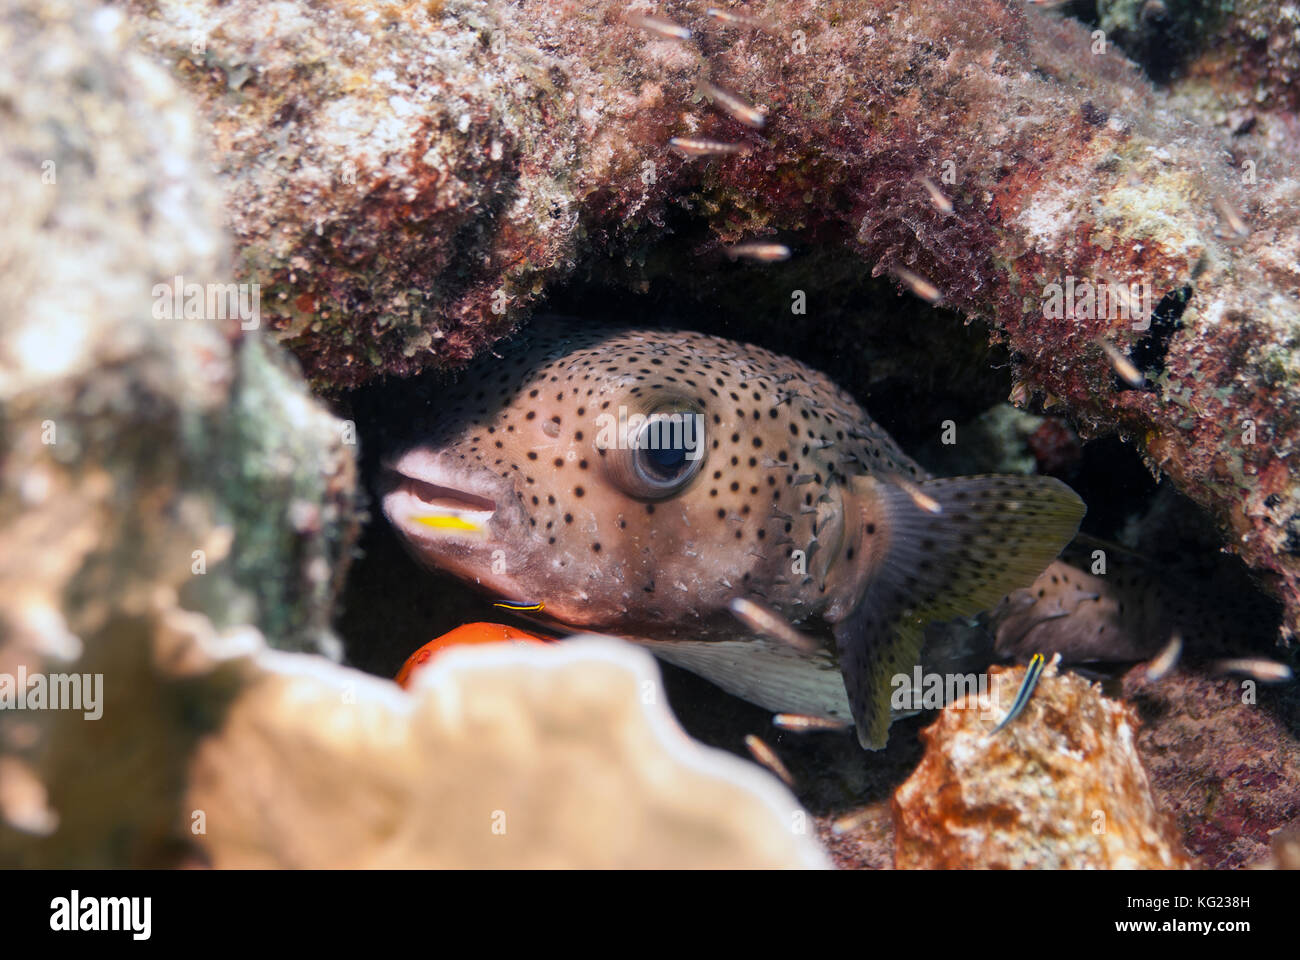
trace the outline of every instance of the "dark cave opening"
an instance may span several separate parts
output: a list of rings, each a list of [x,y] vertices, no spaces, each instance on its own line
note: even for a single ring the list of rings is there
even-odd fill
[[[901,292],[890,278],[873,278],[850,254],[791,241],[797,255],[783,264],[710,261],[705,281],[695,276],[689,288],[674,279],[695,266],[708,239],[689,223],[682,224],[632,262],[617,255],[588,265],[571,283],[553,293],[539,312],[571,316],[581,324],[687,328],[758,344],[822,370],[852,393],[905,450],[938,475],[1004,471],[1010,462],[1057,476],[1072,486],[1090,507],[1081,532],[1103,543],[1121,543],[1146,554],[1153,565],[1213,585],[1261,612],[1258,648],[1263,652],[1273,645],[1281,607],[1259,589],[1239,559],[1222,552],[1218,528],[1200,509],[1153,476],[1136,449],[1113,434],[1084,440],[1058,411],[1015,410],[1007,403],[1013,368],[1004,348],[989,345],[987,328]],[[850,733],[796,734],[772,728],[770,712],[729,695],[700,677],[662,662],[660,666],[672,710],[689,734],[703,742],[746,757],[745,735],[757,731],[779,749],[800,783],[800,800],[819,816],[886,799],[921,759],[919,732],[933,717],[928,712],[897,722],[886,749],[866,764]],[[527,621],[491,605],[491,600],[447,576],[432,574],[416,563],[373,503],[336,621],[349,664],[391,678],[409,655],[430,640],[468,622],[487,621],[529,628]],[[408,382],[391,381],[355,391],[343,399],[362,437],[362,475],[369,490],[387,437],[401,430],[411,404],[436,405],[438,374]],[[1114,687],[1123,669],[1117,665],[1089,672]],[[960,442],[948,448],[939,441],[946,420],[954,423]],[[791,312],[794,291],[805,291],[806,313]]]

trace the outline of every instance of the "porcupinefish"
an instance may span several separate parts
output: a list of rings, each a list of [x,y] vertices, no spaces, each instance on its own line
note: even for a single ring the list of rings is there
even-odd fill
[[[1155,563],[1119,545],[1089,539],[1089,546],[1076,541],[1028,587],[1010,592],[986,617],[997,656],[1024,660],[1037,651],[1060,654],[1066,664],[1147,660],[1167,646],[1171,635],[1182,637],[1195,658],[1270,652],[1274,646],[1280,611],[1277,604],[1256,593],[1244,571],[1236,573],[1213,561],[1184,560]],[[1105,574],[1091,573],[1089,554],[1102,545],[1110,568]]]
[[[893,678],[917,664],[927,622],[971,615],[1035,580],[1074,535],[1085,509],[1077,494],[1056,479],[1036,476],[929,477],[851,397],[820,372],[765,349],[699,333],[650,329],[589,329],[559,317],[535,321],[496,355],[470,365],[452,386],[441,386],[385,453],[379,489],[385,514],[418,559],[500,597],[545,605],[528,618],[565,629],[603,632],[643,644],[657,655],[769,710],[853,721],[863,747],[876,750],[886,743]],[[755,634],[728,611],[735,598],[753,599],[819,641],[807,650]]]

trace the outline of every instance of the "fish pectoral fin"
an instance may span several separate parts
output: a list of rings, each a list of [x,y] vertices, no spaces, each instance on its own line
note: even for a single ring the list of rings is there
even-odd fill
[[[908,611],[896,604],[891,604],[889,592],[872,589],[864,597],[864,602],[849,616],[834,626],[838,660],[861,747],[877,751],[886,745],[891,717],[891,693],[894,677],[900,674],[908,675],[919,658],[924,639],[922,631],[906,615]]]
[[[866,583],[858,605],[834,624],[838,658],[861,744],[867,749],[880,749],[886,744],[890,712],[890,692],[899,674],[909,675],[920,657],[926,623],[971,615],[996,605],[1009,591],[1031,584],[1074,536],[1085,511],[1084,503],[1068,486],[1052,478],[1033,476],[974,476],[898,484],[870,477],[854,477],[850,502],[857,505],[862,525],[856,541]]]

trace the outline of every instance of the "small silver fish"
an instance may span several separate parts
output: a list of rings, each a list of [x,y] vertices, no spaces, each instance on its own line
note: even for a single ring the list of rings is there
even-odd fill
[[[1125,354],[1103,337],[1097,337],[1096,342],[1106,355],[1116,373],[1129,385],[1136,388],[1142,388],[1145,384],[1145,377]]]
[[[946,215],[952,213],[954,209],[952,202],[940,189],[930,177],[920,176],[919,181],[926,191],[932,207],[939,212]]]
[[[832,823],[832,833],[838,837],[853,831],[874,817],[879,816],[879,812],[873,807],[866,807],[839,818]]]
[[[1147,680],[1153,682],[1163,679],[1176,665],[1181,655],[1183,646],[1181,635],[1174,631],[1169,642],[1159,655],[1149,662],[1146,672]]]
[[[719,109],[743,124],[755,129],[761,129],[766,125],[767,113],[765,108],[751,104],[736,94],[709,81],[703,81],[700,86],[701,92]]]
[[[762,29],[766,29],[765,23],[751,16],[730,11],[715,7],[710,7],[705,10],[706,16],[723,23],[740,26],[747,26]]]
[[[795,784],[794,778],[788,769],[771,747],[754,734],[745,735],[744,741],[747,748],[755,760],[769,770],[788,786],[793,788]]]
[[[689,41],[692,35],[689,29],[666,18],[653,15],[633,12],[626,15],[627,22],[632,25],[661,38],[684,41]]]
[[[748,259],[763,262],[778,262],[786,260],[792,255],[789,247],[783,244],[773,243],[750,242],[730,246],[726,248],[727,255],[732,259]]]
[[[933,515],[940,515],[943,511],[942,505],[935,499],[927,494],[916,484],[904,477],[898,476],[890,480],[906,493],[918,508]]]
[[[1220,672],[1241,674],[1263,682],[1286,682],[1292,680],[1293,672],[1289,666],[1277,661],[1260,658],[1230,658],[1217,661],[1215,665]]]
[[[718,141],[706,139],[673,137],[669,141],[669,145],[681,155],[691,158],[698,158],[748,154],[750,150],[748,144]]]
[[[894,678],[917,664],[927,623],[989,610],[1009,591],[1030,584],[1073,537],[1085,508],[1074,492],[1057,480],[1036,476],[930,477],[845,393],[820,372],[762,348],[692,332],[650,329],[593,329],[563,318],[536,320],[499,354],[471,365],[454,385],[432,384],[427,413],[395,423],[379,485],[384,513],[418,559],[494,595],[545,604],[528,618],[555,628],[597,631],[624,637],[770,711],[854,722],[861,744],[874,750],[886,743]],[[810,651],[764,635],[732,614],[736,598],[750,601],[818,640]],[[427,518],[448,516],[473,526],[430,523]]]
[[[837,731],[845,729],[847,725],[844,721],[830,720],[823,718],[797,714],[778,714],[773,717],[773,725],[783,730],[800,733],[818,731]]]
[[[930,304],[937,304],[942,298],[942,294],[938,287],[927,279],[911,271],[901,267],[894,267],[893,272],[897,278],[905,284],[913,294]]]
[[[735,597],[728,606],[734,615],[757,635],[765,636],[782,641],[796,649],[805,652],[814,652],[818,645],[815,639],[799,632],[783,618],[756,601],[743,597]]]
[[[1251,229],[1238,211],[1225,197],[1215,195],[1212,204],[1217,216],[1231,231],[1233,236],[1238,239],[1243,239],[1249,237],[1251,233]]]

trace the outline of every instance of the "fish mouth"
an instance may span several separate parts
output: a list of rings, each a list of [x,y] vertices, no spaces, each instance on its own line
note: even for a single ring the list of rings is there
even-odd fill
[[[475,490],[465,489],[460,478],[449,477],[437,461],[424,455],[419,451],[412,451],[393,463],[385,463],[379,482],[384,507],[391,520],[398,521],[409,530],[413,527],[422,534],[433,535],[445,533],[468,535],[486,533],[498,509],[498,501]]]
[[[384,461],[375,482],[385,516],[413,556],[424,565],[455,576],[494,596],[528,606],[551,598],[530,595],[530,571],[537,558],[537,539],[529,536],[521,498],[511,479],[479,465],[467,466],[453,454],[425,447],[416,447]],[[509,556],[509,572],[499,561]],[[542,611],[526,611],[523,616],[535,616]]]
[[[496,501],[461,489],[435,484],[409,477],[403,477],[401,487],[411,494],[430,510],[439,513],[453,514],[489,520],[496,510]]]

